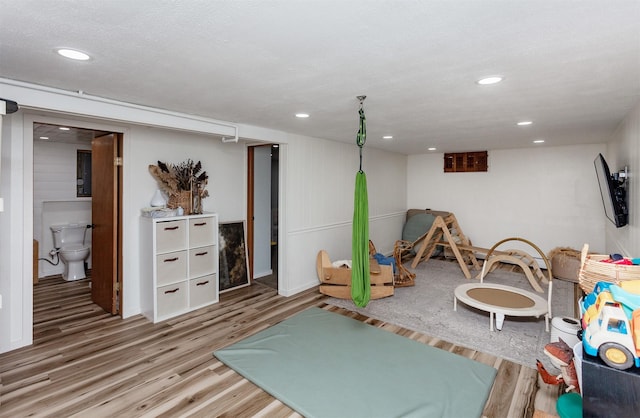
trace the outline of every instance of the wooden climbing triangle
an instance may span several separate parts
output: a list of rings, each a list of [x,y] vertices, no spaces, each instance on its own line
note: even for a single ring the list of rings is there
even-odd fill
[[[487,252],[488,250],[472,246],[470,241],[463,233],[453,212],[448,214],[436,217],[430,229],[427,233],[411,265],[414,269],[422,260],[428,260],[439,246],[449,248],[453,253],[467,279],[472,278],[468,266],[473,266],[476,270],[480,270],[480,265],[475,255],[475,252]]]

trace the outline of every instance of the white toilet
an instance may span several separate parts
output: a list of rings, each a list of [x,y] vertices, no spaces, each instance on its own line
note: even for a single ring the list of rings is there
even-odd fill
[[[72,281],[86,278],[84,262],[88,257],[90,252],[90,246],[85,244],[85,236],[87,228],[87,224],[65,224],[61,225],[52,225],[50,228],[53,234],[53,240],[54,246],[60,257],[64,265],[63,280]]]

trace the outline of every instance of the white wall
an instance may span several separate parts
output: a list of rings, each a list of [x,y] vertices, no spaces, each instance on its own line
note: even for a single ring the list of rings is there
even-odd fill
[[[607,153],[604,155],[611,171],[617,171],[627,166],[630,174],[627,184],[627,199],[629,211],[629,221],[627,226],[618,229],[610,222],[606,224],[606,254],[614,252],[620,253],[630,257],[638,257],[640,252],[640,178],[638,174],[640,170],[640,101],[621,124],[607,147]]]
[[[281,165],[286,161],[286,255],[287,263],[278,267],[286,269],[284,276],[288,295],[318,285],[315,262],[318,251],[325,248],[332,260],[351,258],[351,242],[355,177],[359,167],[358,149],[354,141],[352,145],[330,141],[291,136],[285,158],[281,158]],[[406,156],[384,152],[364,146],[363,169],[367,176],[370,225],[370,237],[380,252],[390,252],[396,239],[400,238],[406,210]]]
[[[26,215],[31,213],[32,201],[31,188],[26,188],[24,184],[28,184],[33,180],[30,172],[25,170],[25,159],[30,160],[28,156],[32,154],[31,142],[23,143],[24,129],[22,114],[17,113],[4,117],[3,125],[2,160],[2,174],[0,186],[0,194],[4,200],[4,212],[0,212],[0,230],[3,238],[0,242],[0,292],[2,296],[2,308],[0,312],[0,352],[6,351],[30,344],[32,340],[32,258],[32,239],[25,240],[25,236],[32,237],[32,218]]]
[[[124,138],[124,161],[123,256],[124,260],[123,281],[124,290],[122,315],[126,317],[140,313],[140,264],[146,261],[140,259],[140,209],[150,206],[150,201],[157,187],[157,183],[148,171],[148,166],[157,164],[157,161],[179,163],[189,159],[200,161],[209,178],[207,189],[210,196],[203,200],[203,211],[218,213],[220,222],[239,220],[245,220],[246,195],[245,148],[243,142],[224,144],[210,136],[149,127],[131,126]]]
[[[578,146],[546,147],[506,150],[489,150],[488,173],[443,173],[443,154],[426,154],[410,156],[408,167],[408,208],[428,208],[453,212],[466,236],[477,246],[489,248],[502,239],[513,237],[525,238],[538,246],[545,254],[555,247],[571,247],[580,250],[585,242],[595,251],[603,251],[605,247],[604,236],[605,219],[593,163],[594,158],[605,149],[605,145],[582,145]],[[530,247],[504,244],[508,248],[521,248],[529,252]]]

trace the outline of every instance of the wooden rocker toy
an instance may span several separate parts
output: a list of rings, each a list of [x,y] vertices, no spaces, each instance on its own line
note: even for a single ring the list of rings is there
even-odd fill
[[[345,266],[335,267],[330,260],[328,254],[325,250],[320,250],[317,256],[317,272],[320,282],[319,291],[326,295],[342,299],[351,299],[351,269]],[[393,278],[393,268],[389,265],[381,265],[374,259],[370,257],[370,282],[371,288],[370,299],[380,299],[394,294]]]

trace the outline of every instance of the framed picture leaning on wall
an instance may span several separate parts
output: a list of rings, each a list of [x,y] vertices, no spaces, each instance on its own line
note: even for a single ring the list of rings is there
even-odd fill
[[[219,222],[219,290],[221,293],[235,288],[249,285],[249,275],[248,260],[246,248],[245,225],[245,221]]]

